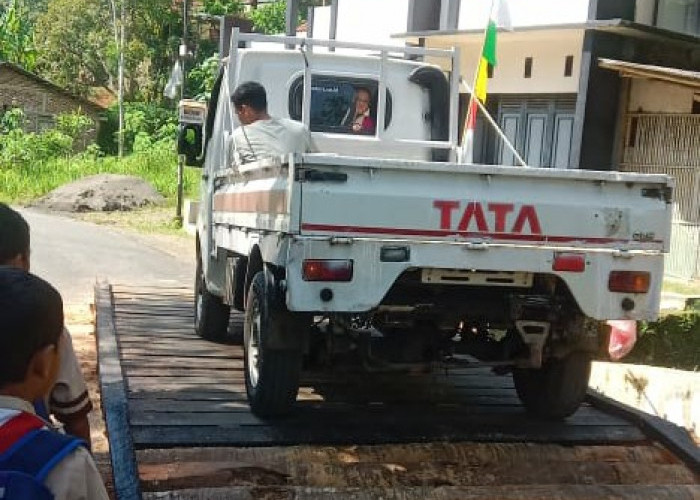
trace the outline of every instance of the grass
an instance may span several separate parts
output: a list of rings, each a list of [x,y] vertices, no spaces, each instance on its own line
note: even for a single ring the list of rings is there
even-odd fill
[[[175,218],[175,210],[174,206],[160,206],[158,207],[146,207],[131,211],[101,212],[88,212],[72,214],[75,218],[89,222],[137,231],[141,233],[150,234],[156,233],[176,236],[185,239],[191,239],[191,236],[183,231],[180,227]]]
[[[663,283],[663,291],[668,292],[675,293],[683,295],[693,295],[700,296],[700,282],[695,281],[691,282],[678,281],[669,279],[665,279]]]
[[[17,164],[10,167],[0,167],[0,201],[16,204],[27,204],[43,196],[57,187],[87,176],[108,173],[138,176],[151,183],[165,198],[168,205],[174,206],[177,187],[177,157],[175,152],[161,147],[129,155],[120,160],[114,157],[93,158],[79,155],[68,158],[59,158],[32,164]],[[186,197],[198,197],[200,170],[185,168],[184,191]]]
[[[97,158],[81,155],[65,158],[55,158],[48,161],[31,164],[16,164],[9,167],[0,167],[0,201],[12,204],[26,205],[42,197],[58,187],[87,176],[107,173],[136,176],[151,183],[165,199],[164,206],[148,207],[127,212],[102,212],[74,214],[76,218],[96,223],[135,230],[145,233],[156,233],[178,235],[184,235],[175,221],[175,209],[177,190],[177,156],[171,148],[155,147],[150,150],[131,154],[121,159],[114,157],[105,157]],[[201,174],[199,169],[186,168],[184,178],[184,197],[199,198],[199,178]]]

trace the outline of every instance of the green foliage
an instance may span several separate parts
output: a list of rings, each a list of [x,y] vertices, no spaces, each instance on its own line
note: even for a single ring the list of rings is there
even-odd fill
[[[135,149],[137,138],[141,133],[141,138],[137,140],[140,148],[144,145],[147,137],[150,142],[172,141],[176,138],[177,118],[174,111],[152,102],[126,102],[124,106],[124,150],[128,153]],[[102,151],[112,155],[117,153],[118,109],[118,105],[114,104],[105,114],[105,119],[101,124],[97,139],[97,143]]]
[[[279,0],[274,2],[265,4],[250,12],[250,17],[253,22],[254,29],[259,32],[269,34],[275,34],[284,33],[286,25],[285,19],[286,13],[286,0]]]
[[[188,75],[187,84],[188,82],[188,94],[194,96],[194,99],[201,100],[209,100],[211,95],[211,91],[218,73],[219,67],[219,59],[218,52],[206,59],[200,64],[191,69]]]
[[[38,68],[42,76],[79,95],[88,95],[92,87],[104,87],[116,94],[118,85],[119,43],[121,2],[127,0],[49,0],[46,12],[39,16],[35,32],[39,51]],[[162,93],[182,32],[180,11],[173,7],[172,0],[140,0],[125,3],[124,91],[127,100],[138,98],[149,100],[161,100]]]
[[[79,95],[87,95],[91,86],[100,86],[108,88],[116,81],[116,55],[113,22],[108,3],[91,0],[50,0],[46,12],[38,17],[35,32],[36,41],[39,52],[37,69],[43,77]]]
[[[639,338],[631,354],[625,358],[625,362],[654,365],[687,370],[698,370],[700,366],[700,314],[696,311],[692,311],[668,315],[654,322],[640,323]]]
[[[78,139],[90,130],[95,125],[93,120],[79,111],[73,111],[73,112],[61,114],[56,117],[56,130],[74,139]]]
[[[11,108],[0,116],[0,134],[7,134],[14,130],[20,129],[24,126],[26,119],[24,111],[20,108]]]
[[[14,63],[29,71],[33,71],[36,65],[37,53],[35,48],[33,27],[29,18],[29,10],[24,0],[10,0],[8,5],[0,11],[0,59]]]
[[[240,16],[244,14],[245,10],[243,2],[239,0],[204,0],[202,6],[203,13],[204,12],[211,15],[235,15]]]
[[[15,129],[0,138],[0,169],[11,169],[18,166],[34,166],[56,157],[66,157],[72,152],[73,144],[73,138],[55,129],[48,130],[40,134],[26,133],[19,129]]]
[[[45,162],[33,164],[17,164],[9,168],[0,168],[0,201],[14,203],[27,203],[40,197],[60,186],[86,176],[102,173],[112,173],[138,176],[148,181],[173,204],[176,195],[177,157],[175,152],[174,143],[163,144],[147,150],[129,155],[121,160],[111,156],[105,157],[83,153],[69,157],[55,158]],[[186,169],[184,181],[185,192],[187,197],[196,197],[198,193],[200,170]]]

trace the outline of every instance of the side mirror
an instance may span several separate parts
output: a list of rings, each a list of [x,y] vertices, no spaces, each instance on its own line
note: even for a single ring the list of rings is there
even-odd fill
[[[202,126],[198,124],[186,123],[180,125],[178,133],[177,144],[177,151],[179,155],[185,155],[185,165],[195,167],[202,167],[204,158],[202,153],[203,147],[203,133]]]
[[[177,142],[177,148],[178,154],[185,156],[185,165],[195,167],[203,167],[205,153],[204,149],[205,145],[204,129],[206,118],[206,105],[200,102],[191,100],[182,100],[179,104],[179,128]]]

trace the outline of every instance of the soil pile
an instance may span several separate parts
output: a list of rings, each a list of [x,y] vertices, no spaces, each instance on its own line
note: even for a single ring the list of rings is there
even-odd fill
[[[77,181],[57,188],[36,202],[34,206],[54,211],[75,212],[84,212],[99,211],[103,212],[118,211],[126,211],[150,205],[159,205],[163,203],[164,199],[151,184],[138,177],[112,174],[100,174],[83,178]]]

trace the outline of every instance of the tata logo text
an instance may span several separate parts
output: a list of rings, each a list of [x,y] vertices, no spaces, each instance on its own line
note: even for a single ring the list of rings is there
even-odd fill
[[[432,205],[440,213],[440,230],[454,230],[462,232],[473,231],[488,233],[504,233],[521,234],[526,233],[540,235],[542,231],[535,207],[531,205],[522,205],[516,210],[515,204],[503,203],[489,203],[484,206],[479,202],[463,202],[447,200],[435,200]]]

